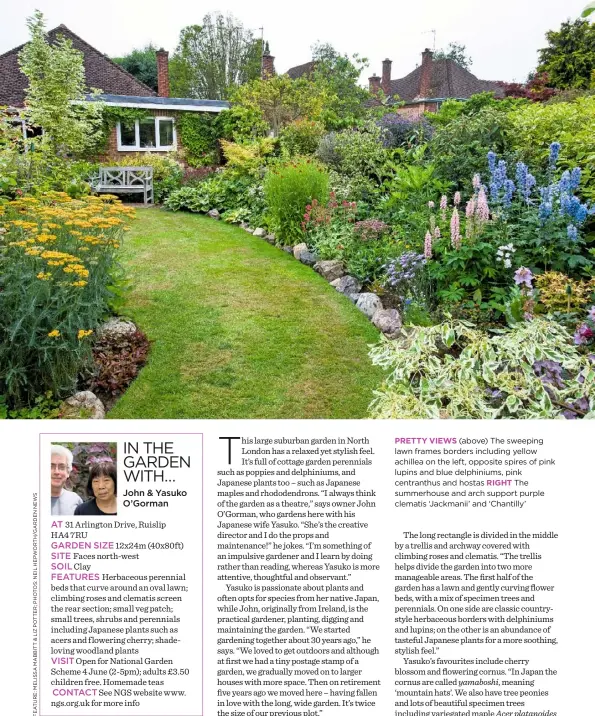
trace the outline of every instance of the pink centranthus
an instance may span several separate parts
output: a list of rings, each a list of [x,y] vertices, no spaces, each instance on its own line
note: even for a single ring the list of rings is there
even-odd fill
[[[461,194],[458,190],[454,195],[454,197],[453,201],[454,205],[458,207],[461,201]]]

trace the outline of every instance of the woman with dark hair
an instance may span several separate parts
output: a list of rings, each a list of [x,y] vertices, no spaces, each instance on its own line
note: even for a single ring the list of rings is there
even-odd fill
[[[117,514],[117,484],[116,465],[111,461],[104,461],[93,464],[90,470],[87,486],[87,493],[94,496],[80,505],[75,509],[74,515],[88,515],[103,516],[108,515],[112,516]]]

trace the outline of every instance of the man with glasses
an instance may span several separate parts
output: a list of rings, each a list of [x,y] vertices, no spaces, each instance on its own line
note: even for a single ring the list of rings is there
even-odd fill
[[[81,497],[73,492],[63,488],[72,470],[73,456],[70,450],[60,445],[52,445],[51,454],[51,515],[74,515],[75,508],[82,503]]]

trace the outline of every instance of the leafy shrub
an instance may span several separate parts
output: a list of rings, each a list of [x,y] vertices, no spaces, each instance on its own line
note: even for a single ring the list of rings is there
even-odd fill
[[[430,162],[422,163],[423,154],[420,148],[412,159],[418,163],[405,163],[398,165],[391,162],[388,166],[393,170],[393,174],[386,180],[384,185],[389,196],[385,207],[390,210],[391,208],[401,206],[409,210],[424,206],[429,202],[436,199],[448,190],[448,183],[440,178],[435,164]]]
[[[214,114],[189,112],[180,112],[176,119],[176,126],[179,133],[186,163],[192,167],[201,167],[220,163],[219,141],[225,134],[225,125],[222,116],[227,113]]]
[[[363,176],[380,183],[385,175],[385,166],[387,155],[382,142],[383,131],[373,122],[368,122],[360,128],[345,130],[327,135],[321,139],[317,152],[317,156],[324,164],[349,177],[356,177]]]
[[[321,123],[304,119],[300,119],[286,126],[280,133],[280,145],[283,156],[289,158],[314,154],[324,133],[324,128]]]
[[[397,113],[387,113],[378,121],[378,125],[382,131],[382,140],[384,148],[391,149],[405,147],[412,147],[427,142],[433,135],[434,129],[427,119],[423,117],[415,119],[409,119]]]
[[[370,407],[372,417],[385,419],[448,418],[488,419],[499,418],[522,418],[595,417],[595,367],[589,359],[579,354],[566,330],[555,322],[537,318],[491,336],[466,322],[452,320],[436,326],[405,329],[401,340],[389,341],[385,338],[369,352],[373,363],[390,371]]]
[[[453,184],[455,189],[462,190],[468,186],[469,178],[478,173],[485,173],[487,169],[486,154],[491,150],[499,154],[509,155],[510,149],[509,139],[510,135],[511,119],[508,114],[491,107],[488,107],[470,116],[462,115],[444,126],[438,126],[430,144],[430,148],[439,177]]]
[[[328,173],[319,165],[309,160],[296,160],[290,163],[280,164],[268,170],[263,187],[270,223],[281,243],[286,244],[295,243],[301,239],[303,235],[302,223],[305,207],[316,199],[319,202],[325,202],[328,197]]]
[[[222,140],[220,145],[228,167],[240,174],[244,174],[256,176],[260,170],[264,167],[268,157],[272,155],[275,149],[275,140],[268,138],[262,138],[247,144],[239,144]]]
[[[55,419],[60,417],[60,407],[61,401],[56,399],[50,390],[45,393],[35,398],[30,406],[21,407],[9,410],[5,397],[0,395],[0,419],[29,419],[33,420],[46,419]]]
[[[254,224],[261,224],[265,209],[264,196],[261,182],[247,175],[239,175],[235,172],[225,170],[213,173],[201,181],[192,185],[183,187],[173,192],[164,203],[165,208],[172,211],[187,210],[196,213],[205,213],[212,209],[216,209],[221,213],[246,209],[247,212],[242,219]]]
[[[126,166],[147,166],[153,168],[154,199],[158,203],[163,203],[170,194],[181,186],[184,175],[184,168],[182,164],[172,157],[155,154],[150,152],[145,152],[147,153],[126,157]],[[101,162],[103,166],[121,166],[123,161],[119,159],[116,159],[105,162]]]
[[[25,197],[0,206],[0,393],[5,394],[11,408],[29,404],[35,397],[49,390],[57,397],[74,387],[79,370],[91,357],[89,337],[107,311],[111,294],[110,285],[118,267],[118,254],[125,220],[132,212],[113,197],[88,197],[79,201],[71,200],[66,194],[52,193],[39,198]]]
[[[583,309],[595,292],[595,277],[588,281],[574,280],[562,273],[549,271],[535,277],[536,286],[539,292],[539,303],[548,311],[564,311],[568,313]]]
[[[454,120],[458,119],[463,116],[469,117],[477,114],[482,111],[487,109],[496,111],[506,114],[528,104],[527,100],[514,96],[507,97],[506,99],[496,99],[493,92],[482,92],[474,95],[465,101],[457,100],[448,100],[444,102],[438,112],[426,115],[427,121],[435,127],[445,126]]]
[[[530,104],[511,115],[508,135],[511,148],[517,151],[522,160],[545,174],[548,168],[550,145],[554,140],[561,144],[559,164],[562,169],[569,169],[575,166],[581,167],[583,173],[581,191],[583,197],[591,201],[595,201],[595,96],[578,98],[575,102],[563,102],[551,104]]]

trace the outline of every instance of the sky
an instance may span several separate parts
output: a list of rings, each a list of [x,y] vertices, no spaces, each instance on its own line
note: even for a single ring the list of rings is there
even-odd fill
[[[456,41],[464,45],[473,61],[471,71],[482,80],[524,81],[537,64],[538,50],[546,45],[545,32],[559,27],[563,21],[579,16],[588,0],[398,0],[370,2],[303,0],[292,2],[264,0],[211,0],[206,4],[192,0],[101,0],[94,2],[79,0],[4,0],[0,19],[0,54],[28,40],[26,20],[37,8],[45,14],[48,30],[62,23],[97,49],[109,56],[119,56],[150,42],[173,53],[182,26],[201,23],[203,15],[213,11],[232,14],[259,37],[263,26],[278,73],[310,60],[312,45],[318,42],[329,43],[341,52],[369,58],[369,66],[362,74],[362,84],[373,74],[382,74],[382,59],[392,59],[392,78],[404,76],[419,65],[424,47],[434,48],[434,29],[437,49]]]

